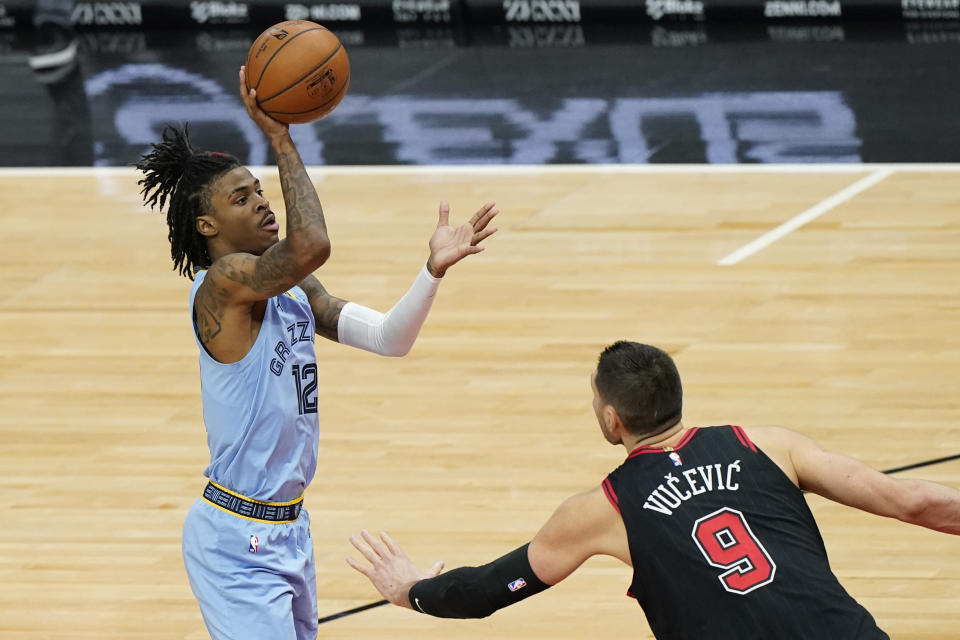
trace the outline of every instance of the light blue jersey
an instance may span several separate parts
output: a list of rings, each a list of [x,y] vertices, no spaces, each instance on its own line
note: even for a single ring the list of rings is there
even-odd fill
[[[191,322],[199,351],[203,411],[211,462],[203,474],[225,491],[218,494],[227,501],[221,504],[203,497],[198,499],[187,515],[183,533],[183,557],[189,579],[211,637],[217,640],[313,640],[317,634],[316,574],[308,510],[301,509],[295,519],[270,523],[227,510],[231,493],[262,503],[287,503],[300,497],[315,473],[318,452],[317,369],[314,348],[314,320],[306,295],[299,287],[268,300],[259,333],[250,351],[237,363],[223,364],[212,358],[200,342],[192,318],[195,294],[207,273],[197,273],[190,295]]]
[[[305,293],[295,286],[289,293],[269,298],[259,333],[250,351],[239,362],[224,364],[212,358],[200,341],[191,317],[199,352],[203,413],[211,462],[203,474],[220,485],[252,499],[282,503],[300,497],[314,475],[318,454],[317,369],[314,347],[314,319]],[[196,275],[190,296],[190,309],[192,315],[195,295],[206,274],[203,270]]]

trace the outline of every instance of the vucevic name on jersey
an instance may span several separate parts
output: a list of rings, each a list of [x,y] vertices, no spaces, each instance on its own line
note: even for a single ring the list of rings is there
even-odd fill
[[[602,490],[624,520],[634,572],[628,595],[638,599],[658,640],[709,638],[713,640],[840,638],[847,640],[887,639],[868,612],[846,593],[830,569],[822,538],[801,491],[770,458],[755,446],[739,426],[691,428],[673,448],[639,447],[603,481]]]

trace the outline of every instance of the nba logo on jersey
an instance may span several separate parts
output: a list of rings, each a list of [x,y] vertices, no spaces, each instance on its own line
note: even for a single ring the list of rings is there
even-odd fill
[[[682,460],[680,456],[677,452],[674,451],[669,453],[669,457],[673,464],[673,465],[677,467],[682,466]]]
[[[526,586],[526,581],[522,578],[518,578],[518,579],[509,583],[508,587],[511,592],[515,592],[520,589]]]
[[[254,553],[258,552],[259,544],[259,538],[255,535],[251,535],[249,541],[249,552]]]

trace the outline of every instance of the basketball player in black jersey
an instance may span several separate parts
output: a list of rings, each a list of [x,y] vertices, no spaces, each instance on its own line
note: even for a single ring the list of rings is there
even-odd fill
[[[562,581],[592,555],[611,555],[634,568],[629,594],[638,600],[657,639],[698,640],[798,639],[837,640],[886,639],[870,614],[847,593],[831,571],[821,536],[801,491],[809,491],[862,510],[960,536],[960,492],[932,482],[889,477],[849,457],[827,451],[807,437],[783,428],[723,426],[690,429],[681,423],[682,393],[679,375],[670,356],[653,346],[618,341],[603,352],[591,380],[595,412],[606,441],[625,446],[629,457],[594,490],[567,499],[529,543],[482,567],[464,567],[440,574],[441,562],[427,572],[419,571],[385,532],[377,539],[365,531],[350,540],[370,564],[348,559],[392,603],[439,617],[480,618]]]

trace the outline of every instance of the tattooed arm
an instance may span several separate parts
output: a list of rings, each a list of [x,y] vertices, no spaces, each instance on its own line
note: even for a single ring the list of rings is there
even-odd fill
[[[273,244],[260,255],[233,253],[217,258],[210,267],[196,294],[193,311],[199,337],[210,353],[221,362],[233,362],[243,357],[253,343],[259,330],[260,318],[255,318],[251,311],[257,303],[284,292],[303,280],[326,261],[330,253],[330,243],[319,198],[289,133],[288,126],[269,117],[257,106],[255,90],[246,90],[245,69],[241,68],[239,79],[241,96],[249,114],[269,139],[276,155],[286,212],[286,237]]]
[[[323,211],[319,198],[289,133],[288,126],[272,119],[258,107],[254,90],[245,91],[245,69],[240,70],[240,90],[249,114],[269,138],[276,155],[286,212],[286,237],[271,246],[259,256],[248,254],[231,254],[218,259],[209,270],[206,278],[215,282],[227,304],[249,304],[285,292],[323,264],[330,255],[330,243],[327,233]]]
[[[426,318],[441,279],[433,277],[426,266],[421,269],[412,286],[388,312],[382,313],[359,304],[331,296],[312,274],[299,283],[307,295],[315,321],[315,332],[330,340],[382,355],[396,357],[406,355],[412,347]]]
[[[338,325],[341,311],[347,301],[330,295],[315,276],[311,275],[299,283],[300,288],[307,294],[315,321],[315,331],[319,335],[333,341],[338,341]]]
[[[449,225],[449,206],[444,200],[440,206],[438,224],[429,242],[430,256],[408,291],[385,313],[329,295],[316,279],[310,275],[299,284],[307,294],[313,311],[317,333],[331,340],[385,356],[399,357],[407,354],[413,346],[426,319],[442,278],[447,269],[468,256],[482,251],[481,241],[496,232],[496,228],[488,228],[489,222],[499,213],[494,202],[487,203],[465,224],[455,227]]]

